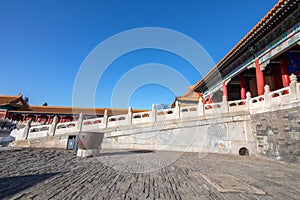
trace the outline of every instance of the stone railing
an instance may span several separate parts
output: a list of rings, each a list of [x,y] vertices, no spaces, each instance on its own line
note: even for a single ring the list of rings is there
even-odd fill
[[[28,121],[26,127],[22,130],[23,134],[23,139],[27,139],[39,137],[52,136],[60,134],[66,134],[75,133],[83,131],[93,131],[101,129],[112,128],[123,126],[139,125],[160,122],[192,118],[204,116],[217,115],[215,114],[222,113],[248,111],[250,114],[259,112],[263,112],[275,105],[279,105],[295,101],[300,100],[300,83],[297,83],[297,79],[295,75],[290,75],[290,86],[271,92],[268,85],[265,86],[265,91],[263,95],[252,98],[250,92],[247,92],[246,96],[247,98],[243,100],[230,101],[228,102],[224,96],[222,102],[207,104],[203,104],[201,98],[197,106],[196,105],[181,107],[177,101],[174,109],[157,110],[155,105],[152,105],[152,109],[147,112],[133,113],[131,108],[128,109],[128,114],[113,116],[108,116],[106,109],[103,117],[83,120],[83,114],[80,114],[78,121],[62,123],[58,123],[57,117],[55,117],[53,123],[50,125],[36,126],[32,126]]]
[[[28,139],[32,138],[43,137],[47,137],[45,136],[49,135],[49,133],[51,125],[46,125],[42,126],[34,126],[29,128],[29,130]]]
[[[150,122],[152,121],[152,117],[151,112],[143,112],[139,113],[136,113],[132,114],[132,122],[129,122],[130,125],[131,123],[134,124],[145,123]]]
[[[236,112],[240,111],[245,108],[246,104],[247,104],[247,100],[237,100],[235,101],[229,101],[228,104],[228,111],[231,112]],[[250,94],[249,92],[248,96]]]

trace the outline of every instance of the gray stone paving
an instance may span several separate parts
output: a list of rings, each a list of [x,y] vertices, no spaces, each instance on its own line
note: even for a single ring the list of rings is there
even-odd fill
[[[100,157],[84,158],[77,158],[73,151],[28,149],[10,150],[0,150],[0,199],[231,199],[300,199],[300,164],[288,164],[252,157],[245,157],[211,154],[199,157],[198,153],[188,153],[141,151],[105,151]]]

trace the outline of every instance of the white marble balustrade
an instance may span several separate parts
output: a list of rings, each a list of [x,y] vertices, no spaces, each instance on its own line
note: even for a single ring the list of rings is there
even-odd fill
[[[253,113],[262,112],[266,109],[269,109],[276,105],[288,104],[288,103],[300,100],[300,83],[297,82],[297,78],[293,75],[290,76],[291,81],[290,86],[275,91],[271,91],[268,85],[265,86],[265,94],[252,98],[249,92],[247,94],[247,99],[242,100],[228,101],[224,97],[222,102],[207,104],[202,104],[201,99],[198,105],[196,105],[181,107],[177,101],[175,108],[159,110],[157,110],[154,104],[151,111],[137,113],[133,113],[130,107],[128,111],[128,114],[112,116],[108,116],[106,111],[103,117],[84,120],[82,113],[79,118],[78,121],[59,123],[55,121],[50,125],[35,126],[24,128],[24,131],[28,131],[28,133],[23,135],[30,139],[31,138],[44,137],[49,135],[66,134],[83,131],[90,131],[108,128],[136,125],[146,123],[153,123],[166,121],[170,121],[176,119],[181,120],[179,119],[195,118],[207,115],[213,115],[217,113],[237,112],[246,111]]]

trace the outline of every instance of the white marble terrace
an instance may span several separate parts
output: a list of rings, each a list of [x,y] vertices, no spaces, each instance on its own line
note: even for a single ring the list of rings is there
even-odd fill
[[[221,103],[202,104],[202,100],[200,100],[198,105],[182,107],[176,101],[176,107],[172,109],[156,110],[155,105],[153,105],[151,111],[138,113],[132,113],[131,107],[128,110],[128,114],[113,116],[108,116],[106,110],[104,117],[84,120],[82,113],[77,121],[61,123],[57,123],[57,118],[52,124],[48,125],[32,126],[31,127],[29,122],[25,128],[15,131],[14,136],[16,136],[16,140],[20,140],[36,138],[56,135],[60,135],[73,133],[77,133],[81,131],[101,131],[101,129],[116,128],[122,126],[136,126],[138,125],[143,126],[143,124],[147,125],[155,123],[172,123],[172,120],[188,120],[189,118],[206,117],[224,113],[248,111],[251,114],[259,113],[272,110],[277,106],[287,105],[300,100],[300,83],[298,83],[295,75],[290,75],[290,86],[275,91],[271,91],[268,85],[265,86],[265,91],[264,95],[258,96],[252,98],[250,92],[247,93],[247,97],[245,100],[229,101],[227,102],[225,97]]]

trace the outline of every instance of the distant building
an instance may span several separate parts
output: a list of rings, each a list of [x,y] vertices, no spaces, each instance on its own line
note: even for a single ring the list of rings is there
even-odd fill
[[[107,110],[109,116],[116,115],[127,114],[129,109],[105,108],[83,108],[60,106],[31,106],[26,103],[23,98],[22,93],[16,96],[0,95],[0,119],[10,119],[20,121],[26,121],[31,120],[35,122],[39,122],[41,123],[48,124],[52,123],[54,116],[56,116],[59,118],[59,122],[66,122],[76,120],[78,119],[80,113],[84,114],[85,118],[100,117],[104,115],[105,110]],[[133,110],[133,112],[140,112],[146,110]]]
[[[181,96],[175,98],[174,102],[171,105],[172,108],[175,107],[175,103],[176,101],[180,102],[181,107],[182,106],[186,106],[198,104],[199,100],[199,98],[201,98],[204,104],[204,101],[203,94],[202,94],[198,92],[192,91],[188,91],[188,92]]]

